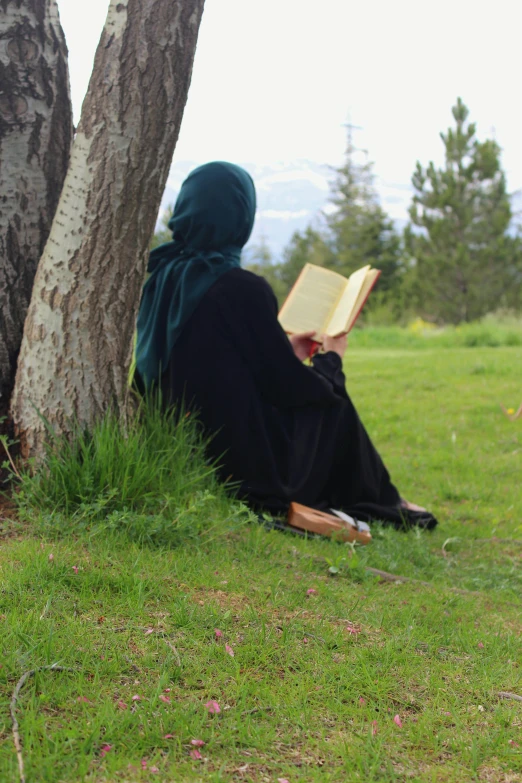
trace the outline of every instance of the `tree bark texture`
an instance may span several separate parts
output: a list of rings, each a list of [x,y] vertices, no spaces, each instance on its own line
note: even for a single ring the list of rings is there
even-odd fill
[[[37,411],[47,419],[57,433],[68,433],[72,419],[87,429],[109,408],[123,415],[127,405],[127,383],[137,311],[147,263],[148,248],[166,182],[186,102],[204,0],[111,0],[106,22],[96,54],[93,72],[72,149],[70,164],[47,245],[38,268],[24,332],[12,408],[14,420],[26,444],[26,453],[40,454],[45,430]]]
[[[0,413],[6,411],[15,378],[16,362],[22,339],[23,326],[31,295],[36,268],[48,236],[66,173],[73,133],[66,46],[55,0],[0,0]]]

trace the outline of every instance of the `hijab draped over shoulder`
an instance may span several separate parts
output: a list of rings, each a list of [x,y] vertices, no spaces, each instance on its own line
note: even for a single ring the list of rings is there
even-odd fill
[[[252,230],[256,207],[255,187],[250,175],[241,167],[225,162],[213,162],[194,169],[183,183],[169,225],[173,240],[151,251],[148,269],[150,275],[144,287],[137,323],[136,365],[146,387],[158,382],[168,363],[172,349],[179,337],[184,326],[209,288],[225,273],[240,265],[241,250],[248,240]]]

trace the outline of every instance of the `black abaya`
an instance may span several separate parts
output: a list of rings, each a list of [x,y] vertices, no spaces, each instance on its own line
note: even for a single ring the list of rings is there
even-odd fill
[[[260,277],[239,268],[227,272],[207,292],[186,324],[172,351],[162,382],[163,399],[169,404],[184,402],[185,407],[196,411],[205,431],[212,436],[209,447],[211,457],[218,461],[221,477],[235,484],[238,495],[253,507],[279,514],[293,501],[320,509],[339,508],[361,519],[380,519],[400,525],[404,519],[430,527],[430,520],[399,510],[400,496],[360,420],[346,391],[341,359],[333,352],[315,356],[312,368],[299,361],[277,320],[277,302],[268,284]]]

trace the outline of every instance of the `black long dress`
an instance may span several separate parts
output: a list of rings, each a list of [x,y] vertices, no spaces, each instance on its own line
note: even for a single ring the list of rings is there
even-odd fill
[[[174,347],[162,381],[163,400],[170,404],[181,403],[196,411],[206,431],[212,435],[209,447],[211,457],[218,461],[221,477],[235,483],[237,494],[253,507],[281,514],[293,500],[318,509],[339,508],[361,519],[381,519],[400,526],[405,520],[430,528],[430,519],[399,511],[400,497],[378,453],[371,442],[346,391],[341,359],[333,352],[315,356],[312,368],[299,361],[277,319],[277,302],[269,285],[260,277],[239,268],[227,272],[208,291],[187,323]]]

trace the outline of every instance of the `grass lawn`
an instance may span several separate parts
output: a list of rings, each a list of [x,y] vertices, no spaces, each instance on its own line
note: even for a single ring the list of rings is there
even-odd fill
[[[118,533],[85,532],[60,537],[44,532],[37,512],[21,525],[4,522],[0,553],[0,782],[18,780],[8,705],[16,683],[25,670],[57,664],[74,671],[40,671],[26,683],[17,704],[28,781],[304,781],[406,781],[514,783],[522,782],[522,702],[500,698],[499,692],[522,693],[522,419],[511,423],[500,411],[499,403],[515,408],[522,402],[522,347],[352,348],[345,359],[348,388],[403,495],[436,511],[441,526],[432,534],[401,533],[373,527],[374,542],[353,552],[348,546],[265,531],[228,503],[204,504],[199,513],[214,516],[210,528],[178,547],[146,546]],[[366,572],[366,565],[420,581],[383,582]],[[206,704],[218,703],[220,714],[212,714]]]

